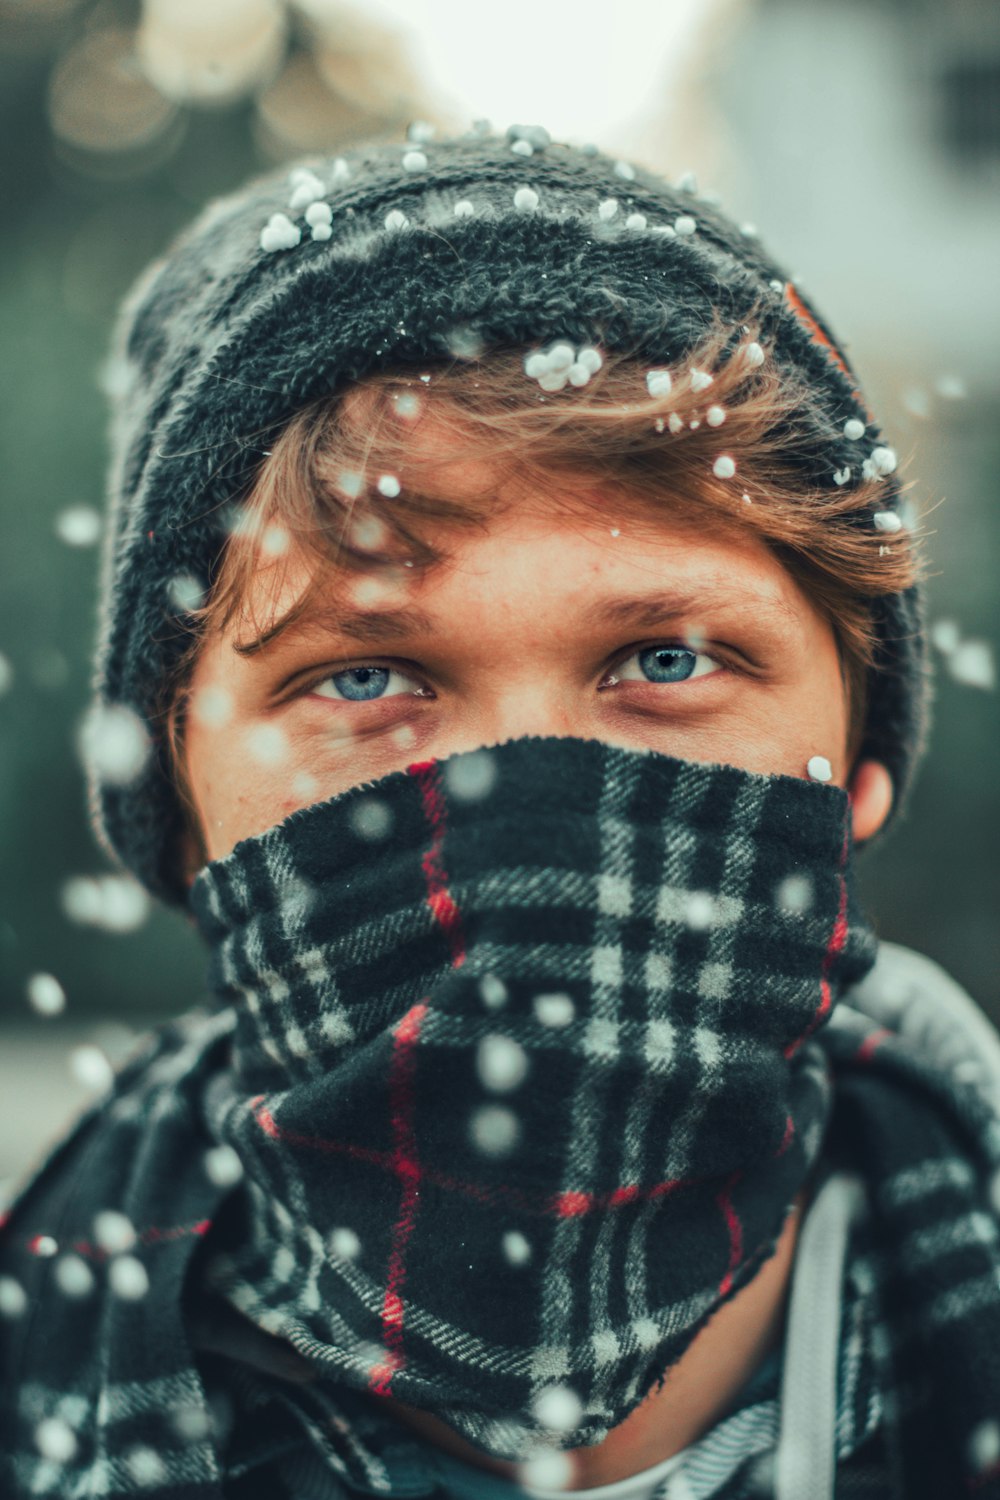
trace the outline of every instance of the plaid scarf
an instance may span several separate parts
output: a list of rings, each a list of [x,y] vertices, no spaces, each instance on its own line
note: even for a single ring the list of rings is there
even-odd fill
[[[720,1301],[746,1282],[768,1252],[821,1143],[865,1178],[874,1215],[872,1274],[887,1313],[879,1354],[892,1481],[899,1496],[1000,1495],[990,1422],[1000,1405],[1000,1263],[986,1183],[1000,1161],[996,1102],[969,1080],[960,1086],[913,1042],[846,1007],[825,1027],[835,996],[871,968],[873,941],[853,910],[844,837],[846,798],[836,789],[574,741],[521,741],[399,774],[297,814],[202,873],[195,904],[212,946],[216,984],[234,1004],[163,1030],[28,1187],[6,1223],[0,1254],[4,1439],[12,1494],[221,1496],[224,1468],[183,1315],[185,1287],[212,1287],[312,1362],[323,1382],[414,1397],[457,1426],[511,1392],[523,1432],[563,1446],[639,1400]],[[535,1316],[535,1345],[497,1358]]]
[[[246,1169],[247,1219],[240,1242],[208,1262],[207,1281],[256,1324],[304,1350],[336,1380],[434,1412],[477,1447],[509,1460],[546,1441],[568,1448],[600,1441],[642,1401],[717,1308],[751,1278],[773,1247],[821,1143],[830,1097],[822,1056],[805,1042],[830,1013],[831,984],[863,974],[875,957],[870,934],[847,921],[847,797],[841,790],[578,740],[531,737],[396,774],[299,813],[201,872],[193,905],[213,952],[215,988],[238,1009],[232,1070],[210,1099],[209,1126]],[[808,900],[789,901],[799,882],[808,882]]]

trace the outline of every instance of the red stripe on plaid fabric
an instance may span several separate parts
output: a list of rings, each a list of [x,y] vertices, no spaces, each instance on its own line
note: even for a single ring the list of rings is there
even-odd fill
[[[570,1218],[584,1215],[590,1212],[592,1208],[594,1195],[579,1191],[563,1191],[553,1201],[553,1207],[557,1216],[563,1218]]]
[[[406,1274],[405,1259],[407,1247],[414,1227],[419,1196],[420,1169],[414,1124],[415,1102],[414,1088],[415,1054],[423,1021],[429,1008],[425,1001],[411,1008],[396,1027],[389,1083],[391,1122],[393,1137],[393,1167],[403,1187],[400,1209],[393,1233],[382,1315],[383,1360],[370,1371],[368,1385],[373,1395],[390,1396],[393,1376],[405,1366],[402,1293]]]
[[[843,356],[827,335],[823,332],[815,318],[805,305],[794,287],[791,283],[786,283],[783,294],[784,300],[796,319],[809,335],[811,341],[826,350],[849,383],[855,398],[865,411],[866,419],[869,424],[874,424],[874,416],[864,401]]]
[[[718,1195],[717,1202],[724,1215],[729,1236],[729,1261],[727,1270],[719,1285],[718,1292],[719,1297],[726,1296],[733,1286],[733,1274],[741,1261],[743,1246],[743,1233],[742,1224],[732,1202],[731,1194],[742,1174],[736,1171],[729,1179]]]
[[[141,1242],[147,1244],[156,1243],[189,1235],[203,1236],[211,1226],[211,1219],[205,1219],[188,1226],[178,1226],[162,1230],[154,1225],[141,1232],[139,1237]]]
[[[415,762],[407,767],[407,773],[417,781],[423,801],[424,811],[432,830],[432,842],[421,863],[427,885],[427,903],[435,919],[448,941],[454,969],[460,967],[466,957],[465,942],[459,910],[450,892],[441,853],[446,827],[446,811],[438,764],[434,759],[423,762]]]
[[[834,962],[844,948],[848,934],[847,911],[847,887],[845,875],[849,844],[849,835],[846,829],[840,861],[838,910],[824,957],[821,974],[819,1006],[804,1031],[784,1047],[783,1054],[786,1060],[791,1058],[826,1019],[832,1007],[832,994],[830,982],[830,975]]]
[[[485,1206],[503,1205],[534,1216],[567,1218],[623,1207],[631,1203],[652,1201],[682,1188],[697,1186],[709,1178],[668,1179],[645,1188],[637,1184],[622,1185],[602,1194],[568,1190],[554,1196],[534,1196],[501,1184],[486,1186],[419,1164],[418,1181],[467,1197]],[[255,1100],[255,1118],[267,1136],[290,1146],[332,1155],[340,1155],[386,1171],[396,1172],[396,1159],[393,1152],[383,1152],[330,1138],[312,1136],[290,1130],[279,1124],[261,1099]]]
[[[175,1225],[167,1227],[152,1225],[136,1232],[136,1245],[148,1246],[184,1240],[192,1236],[201,1237],[207,1233],[213,1223],[209,1218],[191,1224]],[[83,1239],[78,1239],[71,1242],[70,1249],[77,1254],[96,1263],[102,1263],[112,1258],[115,1253]]]
[[[882,1043],[889,1039],[893,1034],[889,1028],[879,1027],[871,1032],[862,1042],[855,1053],[855,1061],[863,1063],[868,1063]]]
[[[694,1186],[706,1179],[691,1178],[687,1179],[667,1179],[644,1190],[637,1184],[625,1185],[604,1193],[565,1190],[549,1201],[549,1206],[543,1211],[561,1218],[578,1217],[597,1211],[604,1211],[640,1201],[648,1202],[667,1195],[680,1188]]]
[[[392,1152],[385,1152],[329,1138],[314,1136],[291,1130],[279,1124],[266,1104],[255,1100],[254,1116],[264,1133],[273,1139],[289,1145],[328,1154],[342,1155],[387,1170],[393,1170]]]
[[[786,1117],[786,1122],[783,1137],[781,1142],[774,1154],[775,1159],[780,1158],[788,1148],[795,1135],[795,1122],[790,1113]]]

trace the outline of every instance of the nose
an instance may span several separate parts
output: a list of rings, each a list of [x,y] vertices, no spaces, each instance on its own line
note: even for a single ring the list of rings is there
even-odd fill
[[[560,737],[586,734],[580,705],[571,703],[567,694],[561,693],[551,680],[533,685],[522,683],[517,688],[507,688],[468,704],[458,719],[442,731],[441,742],[434,747],[434,754],[439,757],[527,736]]]

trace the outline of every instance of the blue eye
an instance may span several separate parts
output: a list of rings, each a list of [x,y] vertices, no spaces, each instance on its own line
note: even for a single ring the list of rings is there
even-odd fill
[[[641,671],[653,682],[672,682],[685,680],[691,677],[697,664],[696,654],[690,651],[673,648],[651,648],[638,653],[638,659]]]
[[[325,678],[311,689],[314,694],[337,701],[368,702],[420,688],[411,679],[394,669],[376,665],[361,665],[339,671]],[[394,678],[397,684],[391,692],[386,692]]]
[[[627,659],[613,674],[614,680],[643,681],[660,684],[683,682],[721,670],[721,664],[712,657],[681,645],[661,645],[640,650]],[[632,663],[638,663],[637,668],[632,668]]]
[[[335,684],[338,691],[352,701],[366,701],[383,696],[390,674],[388,669],[376,667],[359,667],[345,670],[332,676],[330,681]]]

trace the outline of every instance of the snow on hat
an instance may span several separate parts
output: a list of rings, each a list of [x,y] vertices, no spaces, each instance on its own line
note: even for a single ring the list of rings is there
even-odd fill
[[[846,357],[809,301],[767,254],[749,226],[741,230],[687,179],[677,184],[592,148],[553,143],[542,127],[512,127],[503,137],[477,126],[463,137],[436,141],[412,127],[406,142],[363,145],[338,157],[271,174],[212,204],[164,258],[150,267],[126,301],[111,362],[112,466],[95,691],[86,740],[92,814],[101,843],[155,893],[173,902],[186,899],[177,848],[184,817],[169,767],[159,710],[165,683],[192,639],[185,615],[210,586],[227,539],[226,513],[261,459],[261,440],[306,403],[379,369],[447,357],[471,329],[483,348],[552,341],[630,351],[658,366],[681,358],[703,337],[712,308],[737,325],[761,298],[774,359],[802,371],[812,388],[809,483],[844,486],[879,477],[877,509],[865,498],[858,522],[887,532],[902,526],[894,453],[883,442]],[[862,753],[883,760],[893,776],[898,810],[925,738],[928,694],[920,591],[915,587],[874,602],[878,642]]]

